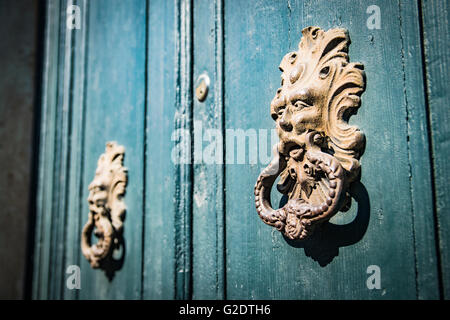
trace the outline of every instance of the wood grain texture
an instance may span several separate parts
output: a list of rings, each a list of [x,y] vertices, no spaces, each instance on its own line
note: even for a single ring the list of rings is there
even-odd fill
[[[190,299],[192,292],[192,219],[192,183],[193,175],[191,163],[182,162],[175,166],[175,174],[174,178],[175,186],[174,202],[175,210],[175,299]],[[192,133],[192,90],[192,26],[192,1],[188,0],[180,0],[175,3],[176,38],[176,56],[175,73],[176,77],[175,81],[176,85],[176,112],[174,118],[175,130],[182,130],[186,132]],[[192,159],[192,150],[189,151],[188,145],[188,141],[180,142],[185,145],[186,155]]]
[[[60,11],[59,1],[49,1],[46,10],[46,17],[44,51],[43,74],[41,123],[40,132],[40,147],[38,181],[38,188],[36,200],[36,212],[37,210],[34,256],[34,264],[33,287],[32,297],[35,299],[49,299],[50,257],[52,251],[51,242],[52,218],[52,211],[54,180],[55,173],[54,168],[55,155],[54,151],[56,139],[55,121],[57,110],[56,96],[58,80],[58,66]]]
[[[418,26],[418,19],[400,19],[405,15],[414,15],[414,8],[406,4],[401,9],[398,2],[383,1],[378,4],[382,11],[382,30],[369,30],[366,26],[366,8],[373,3],[362,1],[358,3],[346,1],[332,7],[323,1],[254,2],[245,4],[237,1],[225,1],[225,110],[227,127],[258,128],[273,128],[268,110],[269,103],[278,87],[279,75],[277,67],[283,55],[297,46],[303,27],[314,25],[326,29],[334,27],[348,28],[351,39],[350,60],[364,63],[367,76],[367,88],[362,97],[362,105],[358,113],[351,121],[365,132],[367,139],[366,151],[362,158],[362,184],[354,186],[353,192],[357,199],[349,212],[337,215],[331,222],[348,225],[334,228],[330,239],[339,243],[338,247],[326,241],[312,246],[305,244],[304,249],[292,247],[276,232],[261,224],[253,208],[253,195],[248,192],[253,186],[260,169],[256,166],[228,166],[226,176],[227,230],[227,298],[281,299],[410,299],[422,296],[416,278],[416,263],[422,266],[424,257],[433,257],[433,247],[421,247],[420,257],[416,253],[414,233],[420,237],[421,228],[431,228],[421,224],[413,225],[413,210],[410,180],[411,176],[410,163],[414,163],[416,152],[409,155],[408,138],[407,106],[405,102],[405,70],[402,55],[405,46],[417,45],[416,39],[402,38],[404,31]],[[366,268],[373,264],[380,266],[382,290],[368,290],[366,286]],[[413,86],[424,86],[419,77],[412,83],[417,69],[408,66],[408,83]],[[273,203],[278,203],[279,195],[273,195]],[[423,215],[431,214],[429,207]],[[327,265],[329,258],[337,254]]]
[[[443,292],[443,298],[450,299],[450,220],[449,216],[450,210],[450,188],[448,182],[450,175],[450,164],[448,160],[450,153],[450,115],[448,108],[450,101],[450,95],[448,91],[450,58],[448,48],[450,41],[449,19],[450,5],[447,1],[433,1],[421,1],[422,7],[423,31],[424,37],[425,63],[430,127],[432,137],[431,141],[432,159],[434,167],[435,202],[439,236],[440,264],[442,274]]]
[[[176,173],[175,165],[171,160],[172,147],[174,143],[171,139],[175,126],[174,118],[177,112],[176,102],[177,88],[176,80],[177,48],[176,44],[177,24],[175,17],[177,1],[157,1],[151,0],[148,6],[148,48],[147,57],[148,61],[147,74],[148,80],[146,126],[146,184],[143,265],[143,299],[173,299],[176,295],[175,270],[176,255],[175,238],[175,218],[177,209],[175,195],[176,186],[174,177]]]
[[[102,270],[92,269],[85,258],[81,256],[81,282],[80,299],[141,299],[143,201],[144,191],[143,174],[145,106],[146,40],[146,3],[142,1],[108,1],[89,2],[88,50],[87,54],[86,85],[84,151],[84,165],[82,199],[82,224],[87,221],[88,211],[88,185],[94,176],[98,158],[103,152],[107,141],[114,141],[125,147],[124,165],[128,170],[128,182],[124,201],[127,208],[124,224],[124,264],[116,273],[110,281]]]
[[[430,159],[429,154],[427,112],[424,90],[417,90],[420,84],[424,85],[422,67],[416,62],[422,60],[422,53],[419,44],[421,40],[420,19],[418,3],[409,1],[399,1],[402,45],[402,55],[404,74],[404,103],[407,113],[407,123],[408,131],[407,136],[410,167],[410,181],[413,216],[416,263],[417,299],[439,299],[439,284],[436,245],[436,236],[433,215],[433,203]]]
[[[188,143],[175,134],[182,131],[190,133],[192,129],[192,52],[191,35],[192,29],[191,2],[175,0],[170,2],[151,0],[148,6],[148,27],[147,74],[148,80],[146,126],[146,184],[143,263],[143,299],[187,299],[191,297],[191,264],[192,166],[189,162],[179,164],[175,161],[177,145]]]
[[[50,259],[49,273],[50,277],[49,288],[49,298],[54,299],[59,299],[65,284],[65,269],[64,265],[65,245],[65,228],[67,216],[66,213],[67,207],[69,172],[69,148],[70,126],[71,113],[70,100],[72,57],[72,31],[66,27],[66,5],[61,1],[60,9],[59,38],[58,77],[58,85],[56,93],[56,97],[57,111],[55,117],[55,132],[56,136],[55,147],[53,151],[55,155],[55,161],[53,165],[53,169],[55,173],[52,194],[53,198],[52,211],[51,245],[52,247]]]
[[[73,39],[69,49],[72,51],[72,59],[71,82],[69,96],[69,100],[71,112],[71,131],[69,145],[69,174],[67,206],[67,215],[65,229],[66,234],[64,263],[63,267],[65,272],[69,265],[80,265],[80,253],[81,229],[84,221],[81,221],[82,212],[81,210],[86,200],[83,196],[85,193],[85,187],[82,180],[83,172],[83,168],[85,116],[84,108],[85,94],[85,79],[86,57],[86,36],[88,28],[87,19],[88,6],[86,0],[76,2],[80,6],[81,16],[81,29],[72,31],[72,35]],[[64,284],[61,298],[71,300],[76,299],[79,295],[79,290],[69,290]],[[69,276],[65,273],[65,277]]]
[[[223,240],[224,187],[223,182],[224,168],[223,164],[224,154],[222,137],[208,133],[213,132],[223,134],[223,117],[222,68],[223,64],[222,47],[223,42],[222,15],[222,1],[194,1],[194,73],[194,82],[203,74],[209,75],[211,82],[206,100],[201,102],[194,98],[194,108],[193,112],[194,126],[193,144],[194,148],[193,222],[193,237],[192,241],[193,253],[193,271],[192,280],[193,284],[192,293],[194,299],[224,299],[224,263],[223,259],[224,251]],[[208,152],[212,147],[216,146],[213,151]]]
[[[82,29],[68,32],[65,27],[65,1],[48,0],[43,81],[42,115],[33,297],[43,299],[190,299],[435,299],[439,297],[439,274],[435,240],[431,164],[434,165],[436,212],[439,224],[439,245],[445,298],[449,296],[448,205],[446,178],[450,170],[444,159],[448,152],[448,114],[442,110],[448,100],[445,87],[448,70],[448,7],[436,1],[417,3],[404,0],[376,2],[381,10],[381,29],[369,30],[366,25],[368,1],[341,1],[335,5],[323,0],[245,1],[232,0],[216,1],[191,0],[75,1],[82,9]],[[367,76],[367,85],[359,112],[349,120],[363,130],[367,138],[366,152],[361,158],[362,178],[350,188],[354,198],[350,212],[336,214],[323,236],[300,244],[289,243],[276,231],[261,222],[254,207],[253,188],[258,175],[268,162],[249,164],[250,156],[259,151],[246,145],[246,164],[236,164],[236,140],[231,136],[224,139],[218,150],[223,160],[234,154],[234,164],[209,164],[195,161],[194,147],[202,142],[201,152],[214,141],[193,134],[197,130],[218,129],[269,130],[275,127],[269,111],[270,103],[279,85],[279,63],[286,53],[297,48],[302,29],[311,25],[325,29],[347,27],[352,41],[349,52],[350,62],[363,62]],[[124,223],[125,257],[123,266],[110,281],[101,270],[93,270],[81,254],[79,236],[88,214],[88,185],[94,176],[97,160],[107,141],[116,141],[125,147],[125,165],[130,171],[125,201],[127,211]],[[189,155],[193,163],[177,164],[173,162],[173,149],[180,140],[172,135],[177,130],[186,130],[191,136]],[[65,268],[72,264],[81,264],[81,290],[77,292],[65,289]],[[212,79],[205,102],[198,102],[193,94],[195,81],[204,72]],[[381,267],[381,290],[368,290],[366,269],[370,264]],[[422,66],[420,8],[423,15],[426,72],[424,77]],[[426,101],[430,112],[432,155],[430,162]],[[274,207],[282,203],[280,194],[275,190],[271,196]],[[258,141],[258,148],[269,141]]]

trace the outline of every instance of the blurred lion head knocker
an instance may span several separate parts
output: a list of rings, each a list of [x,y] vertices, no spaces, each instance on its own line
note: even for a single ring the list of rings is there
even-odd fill
[[[124,147],[118,145],[114,142],[107,142],[105,153],[100,156],[94,178],[89,187],[89,195],[88,199],[89,207],[89,213],[88,220],[82,231],[82,240],[81,242],[82,252],[93,268],[103,268],[112,258],[113,251],[119,248],[122,234],[124,217],[126,209],[123,199],[127,182],[127,169],[123,167],[124,151]],[[98,239],[96,244],[91,244],[92,232]]]
[[[302,32],[303,36],[296,51],[289,53],[283,58],[279,67],[281,71],[281,85],[271,103],[271,116],[275,122],[280,141],[274,148],[274,158],[259,176],[255,188],[255,201],[258,214],[265,223],[276,228],[290,239],[306,239],[312,234],[316,226],[328,220],[340,210],[344,211],[350,207],[351,200],[348,190],[349,184],[358,179],[360,175],[360,164],[359,159],[365,149],[365,136],[357,127],[349,125],[348,120],[359,109],[361,101],[360,97],[365,89],[365,75],[362,64],[349,62],[348,49],[350,42],[347,30],[338,28],[324,31],[317,27],[307,27]],[[279,175],[281,179],[276,188],[288,197],[288,201],[281,209],[273,210],[270,201],[271,188]]]

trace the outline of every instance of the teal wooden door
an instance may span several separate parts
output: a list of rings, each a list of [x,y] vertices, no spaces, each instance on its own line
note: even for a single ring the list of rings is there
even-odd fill
[[[428,18],[432,9],[412,1],[265,1],[218,0],[214,1],[113,0],[79,1],[48,0],[47,4],[42,85],[39,165],[32,296],[37,299],[436,299],[446,292],[445,256],[439,249],[445,248],[445,219],[435,215],[435,190],[441,190],[432,173],[444,165],[435,166],[431,152],[442,145],[430,145],[428,110],[426,59],[423,50]],[[325,30],[338,27],[347,29],[351,38],[350,61],[364,64],[367,84],[358,113],[349,120],[366,134],[365,152],[361,158],[361,180],[351,185],[352,204],[350,211],[338,213],[317,237],[301,242],[287,241],[279,232],[263,223],[256,212],[253,189],[260,172],[270,162],[275,124],[270,115],[270,103],[279,85],[280,77],[279,64],[285,54],[297,48],[303,27],[318,26]],[[82,228],[88,219],[88,187],[95,175],[98,159],[110,140],[125,147],[124,165],[129,171],[124,201],[127,206],[123,231],[122,262],[113,270],[93,269],[82,254],[80,245]],[[80,267],[80,289],[74,289],[67,285],[69,265]],[[195,93],[203,78],[210,82],[206,99],[198,99]],[[282,204],[281,194],[272,191],[272,204]],[[370,288],[374,269],[381,287]],[[372,27],[375,12],[373,6],[380,9],[378,26]],[[71,28],[77,9],[80,28]],[[438,219],[444,229],[435,231]]]
[[[274,124],[268,113],[268,106],[279,84],[277,67],[284,54],[296,49],[303,28],[312,25],[326,29],[341,27],[347,28],[352,41],[349,51],[351,60],[364,63],[368,86],[362,97],[362,105],[351,121],[364,131],[367,139],[366,150],[361,159],[361,183],[353,184],[351,210],[333,217],[320,239],[313,239],[297,247],[288,244],[279,233],[261,223],[253,209],[253,196],[249,192],[261,168],[257,166],[227,166],[226,179],[226,196],[227,296],[235,298],[273,299],[413,299],[417,297],[436,298],[437,290],[436,258],[434,253],[430,185],[429,179],[423,179],[428,173],[429,163],[426,146],[422,144],[425,132],[418,130],[421,121],[425,121],[423,92],[412,89],[423,86],[421,69],[416,62],[422,60],[417,49],[419,42],[419,26],[417,7],[413,2],[380,1],[376,3],[382,11],[381,29],[369,29],[366,24],[369,16],[365,11],[373,3],[348,1],[331,4],[325,1],[258,2],[246,5],[239,1],[228,1],[225,12],[225,114],[227,127],[236,126],[243,128],[271,128]],[[369,276],[367,268],[372,265],[379,266],[381,273],[381,289],[369,291],[366,281]],[[274,203],[279,203],[279,198],[273,198]]]

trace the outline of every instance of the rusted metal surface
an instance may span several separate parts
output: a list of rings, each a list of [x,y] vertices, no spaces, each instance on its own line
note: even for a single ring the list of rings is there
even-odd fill
[[[127,182],[127,169],[123,167],[123,161],[125,150],[123,146],[119,146],[114,142],[107,142],[105,153],[100,156],[94,179],[89,186],[90,193],[88,198],[89,208],[89,214],[88,221],[85,225],[82,231],[82,240],[81,245],[83,254],[90,263],[93,268],[104,268],[108,272],[113,271],[111,267],[115,259],[113,256],[114,250],[120,249],[122,236],[123,222],[125,215],[126,208],[122,199],[124,195]],[[93,231],[98,240],[97,244],[91,244],[91,239]]]
[[[359,178],[360,166],[359,159],[365,149],[365,135],[356,127],[348,124],[349,117],[359,108],[361,102],[360,97],[365,89],[365,76],[362,63],[349,63],[348,50],[350,39],[346,30],[338,28],[324,31],[317,27],[309,27],[302,30],[303,35],[298,51],[288,53],[282,60],[279,68],[282,72],[281,85],[271,103],[271,115],[275,122],[280,141],[274,148],[274,158],[258,178],[255,188],[255,204],[259,215],[265,223],[276,228],[290,239],[306,239],[311,235],[317,225],[328,220],[340,210],[348,210],[350,203],[349,184]],[[279,175],[281,180],[277,185],[278,190],[289,198],[287,202],[281,209],[273,209],[270,202],[270,190]]]

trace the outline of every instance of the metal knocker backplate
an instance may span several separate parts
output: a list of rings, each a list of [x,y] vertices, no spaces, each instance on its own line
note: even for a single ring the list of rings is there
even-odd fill
[[[350,42],[347,30],[338,28],[324,31],[317,27],[307,27],[302,32],[303,36],[296,51],[289,53],[283,58],[279,67],[282,73],[281,85],[271,103],[271,115],[275,122],[280,142],[274,146],[274,156],[272,161],[259,176],[255,188],[255,204],[260,218],[267,224],[276,228],[290,239],[305,239],[311,236],[316,226],[328,220],[340,210],[348,209],[351,199],[348,190],[350,184],[359,178],[360,168],[359,160],[365,148],[365,136],[357,127],[349,125],[348,120],[359,108],[361,101],[360,97],[365,89],[365,75],[362,64],[349,62],[348,49]],[[271,188],[279,176],[281,181],[277,184],[278,191],[287,196],[288,200],[284,206],[276,210],[272,208],[270,201]]]

